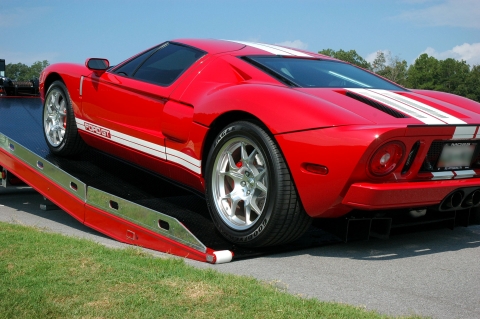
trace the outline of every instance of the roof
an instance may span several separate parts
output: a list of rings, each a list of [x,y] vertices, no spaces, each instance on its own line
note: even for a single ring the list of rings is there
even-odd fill
[[[271,55],[284,56],[308,58],[315,58],[332,59],[331,57],[293,48],[284,47],[284,46],[245,41],[229,40],[201,39],[178,39],[173,41],[189,45],[198,48],[211,54],[217,54],[226,52],[242,50],[242,54],[247,55]]]

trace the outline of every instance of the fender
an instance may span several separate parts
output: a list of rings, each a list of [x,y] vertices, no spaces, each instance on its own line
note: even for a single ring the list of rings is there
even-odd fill
[[[83,117],[82,109],[81,108],[82,98],[80,90],[80,84],[82,75],[87,76],[92,72],[85,67],[84,65],[71,63],[59,63],[49,66],[44,69],[40,77],[40,81],[39,86],[41,98],[43,103],[48,88],[53,81],[61,79],[67,88],[72,102],[72,106],[76,117]]]

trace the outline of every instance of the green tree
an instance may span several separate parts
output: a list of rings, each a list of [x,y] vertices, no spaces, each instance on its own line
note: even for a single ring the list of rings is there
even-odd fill
[[[471,69],[466,79],[466,83],[465,84],[467,88],[467,92],[466,97],[476,101],[480,102],[480,65],[476,65],[471,68]]]
[[[407,86],[411,88],[435,90],[437,87],[438,79],[438,75],[437,71],[439,62],[436,58],[429,56],[425,53],[417,58],[414,63],[408,68],[407,77]]]
[[[40,74],[43,69],[49,65],[49,63],[46,59],[42,61],[38,61],[33,63],[30,67],[22,63],[18,63],[14,64],[10,63],[6,65],[5,76],[15,81],[28,81],[32,79],[37,78],[38,79]]]
[[[5,76],[13,80],[22,80],[23,82],[25,76],[28,72],[29,67],[26,65],[22,63],[18,63],[14,64],[10,63],[6,65],[5,72]]]
[[[354,50],[345,51],[341,49],[337,51],[336,51],[332,49],[325,49],[318,52],[320,54],[326,55],[340,60],[345,61],[350,63],[361,67],[365,69],[371,69],[371,67],[369,63]]]
[[[470,68],[468,64],[464,61],[458,61],[450,58],[443,60],[439,61],[437,68],[437,75],[436,73],[437,82],[435,88],[437,90],[456,94],[465,96],[468,92],[467,88],[466,83],[467,78],[470,72]]]
[[[386,68],[387,64],[387,59],[385,53],[382,51],[377,51],[376,57],[372,63],[371,65],[372,69],[372,71],[376,73],[381,72]]]
[[[393,57],[389,51],[386,52],[378,51],[376,57],[372,63],[372,71],[392,81],[405,86],[407,83],[407,75],[408,65],[406,61],[401,59],[397,56]]]
[[[41,71],[46,68],[49,64],[47,60],[42,60],[44,61],[37,61],[33,63],[30,67],[27,77],[31,79],[34,78],[39,78]]]

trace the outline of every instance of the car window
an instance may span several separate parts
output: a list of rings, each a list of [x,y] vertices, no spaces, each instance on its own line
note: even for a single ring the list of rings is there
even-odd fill
[[[307,88],[324,88],[328,87],[335,88],[365,88],[394,90],[404,90],[404,89],[369,72],[349,64],[337,61],[313,59],[305,59],[274,57],[245,57],[246,61],[252,62],[274,76],[281,77],[295,86]]]
[[[159,48],[157,47],[154,48],[149,50],[143,53],[129,61],[125,64],[119,67],[118,69],[114,70],[114,73],[121,75],[128,76],[132,76],[140,64],[149,56],[156,50]]]
[[[205,54],[205,52],[189,47],[171,43],[167,43],[161,47],[142,64],[134,74],[133,77],[137,79],[159,84],[163,86],[167,86],[171,84],[186,70],[196,61]]]

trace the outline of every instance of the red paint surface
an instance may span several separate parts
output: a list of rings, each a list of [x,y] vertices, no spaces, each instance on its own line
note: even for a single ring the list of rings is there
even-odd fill
[[[120,76],[107,72],[98,77],[84,67],[70,64],[58,64],[47,67],[41,78],[41,88],[44,95],[43,81],[53,74],[59,74],[69,89],[76,117],[180,152],[205,165],[205,159],[211,147],[206,141],[210,130],[217,129],[216,122],[220,117],[231,115],[232,119],[252,118],[262,123],[275,138],[284,155],[306,212],[313,217],[335,217],[347,213],[360,202],[357,198],[345,201],[346,196],[362,193],[365,198],[364,208],[387,208],[405,204],[397,198],[409,195],[408,189],[418,190],[419,182],[431,179],[431,174],[418,174],[423,160],[433,140],[449,140],[455,132],[455,126],[444,125],[428,126],[414,118],[395,118],[373,107],[346,96],[343,89],[290,88],[238,57],[246,55],[272,55],[264,51],[236,43],[214,40],[184,39],[175,41],[199,48],[207,53],[168,88]],[[204,176],[174,162],[159,159],[119,144],[107,141],[97,134],[81,133],[88,144],[152,170],[203,192]],[[401,174],[406,155],[393,173],[383,177],[372,176],[367,169],[368,162],[374,151],[383,144],[396,139],[405,145],[407,154],[418,140],[421,146],[409,173]],[[472,126],[480,124],[480,104],[464,98],[440,92],[414,90],[410,92],[397,92],[410,98],[432,106],[459,118]],[[444,186],[441,181],[428,181],[426,193],[434,192],[435,196],[415,199],[415,205],[429,205],[437,202],[439,197],[452,187],[462,187],[460,181]],[[306,162],[328,167],[328,175],[307,173],[302,167]],[[83,96],[79,96],[79,78],[84,75]],[[394,193],[389,186],[396,183],[405,191]],[[376,185],[375,190],[358,188],[365,183]],[[480,187],[480,179],[470,179],[469,184]],[[327,58],[320,55],[309,53],[318,58]]]

